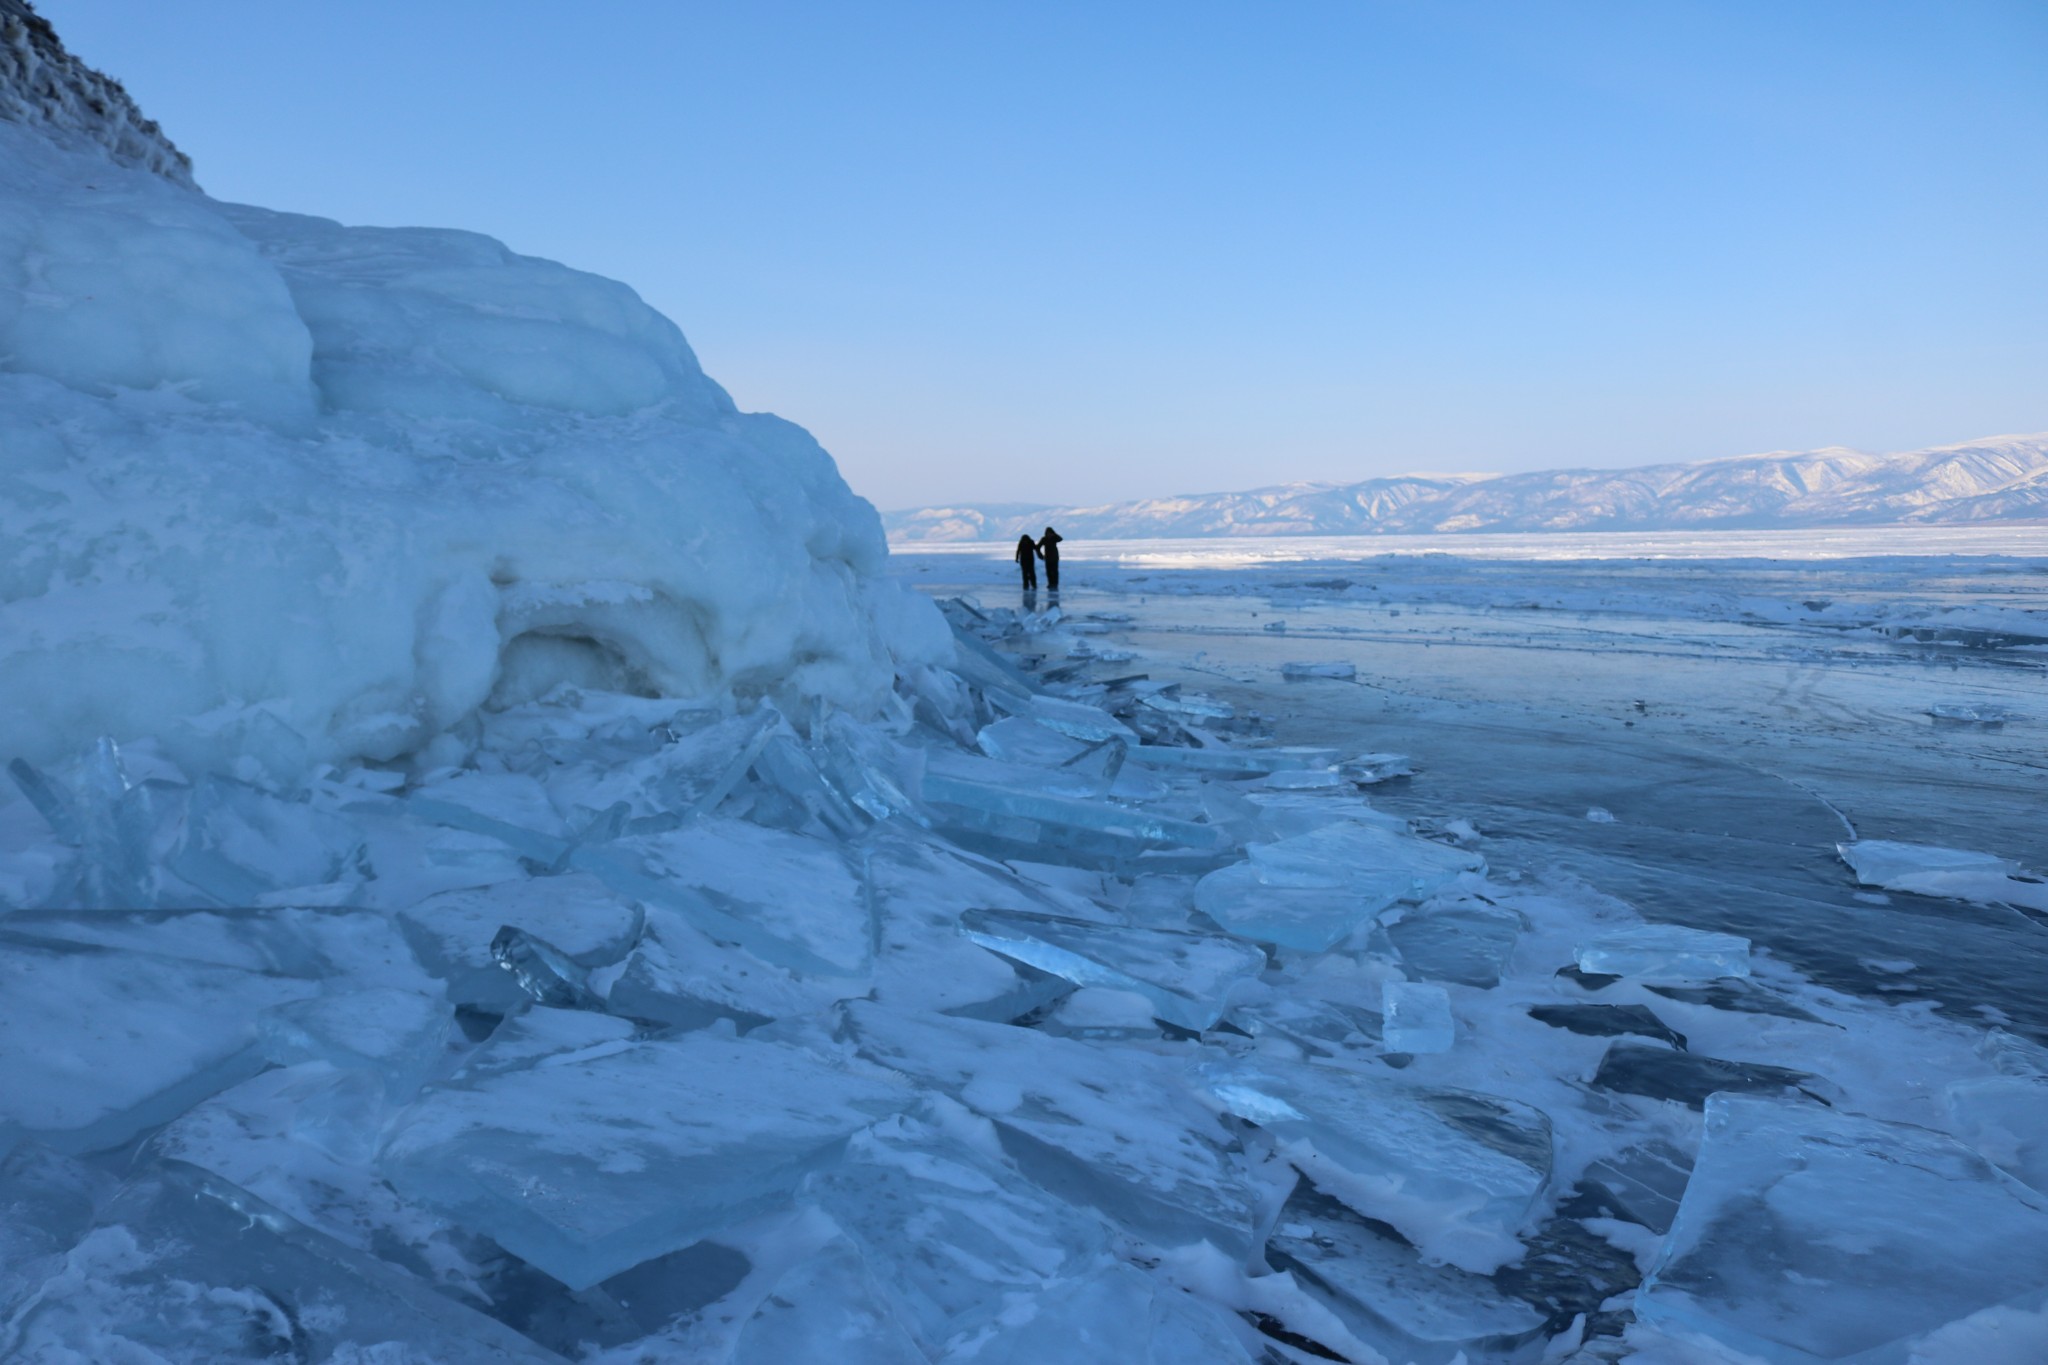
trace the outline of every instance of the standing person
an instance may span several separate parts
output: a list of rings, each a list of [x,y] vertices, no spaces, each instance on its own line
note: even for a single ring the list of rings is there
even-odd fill
[[[1023,591],[1034,593],[1037,587],[1036,566],[1036,546],[1029,534],[1022,534],[1015,548],[1014,557],[1021,570]]]
[[[1047,526],[1042,537],[1038,543],[1039,552],[1045,562],[1047,586],[1051,592],[1057,593],[1059,589],[1059,557],[1058,546],[1063,538],[1051,527]]]

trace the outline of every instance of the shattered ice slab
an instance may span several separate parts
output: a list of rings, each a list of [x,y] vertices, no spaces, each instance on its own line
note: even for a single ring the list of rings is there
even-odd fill
[[[2048,1077],[1990,1076],[1954,1082],[1946,1090],[1946,1106],[1955,1132],[1996,1165],[2034,1189],[2048,1195]]]
[[[340,1068],[367,1068],[381,1077],[391,1099],[401,1100],[411,1095],[445,1056],[452,1013],[446,1001],[414,992],[382,986],[294,1001],[272,1011],[262,1020],[263,1048],[267,1060],[287,1066],[306,1061],[323,1061]]]
[[[866,1058],[946,1093],[995,1123],[1004,1151],[1034,1183],[1078,1207],[1091,1208],[1154,1244],[1171,1247],[1207,1241],[1239,1262],[1252,1252],[1257,1196],[1228,1150],[1231,1140],[1179,1060],[1143,1050],[1054,1037],[1030,1029],[883,1009],[861,1001],[839,1006],[839,1033]]]
[[[514,1069],[464,1075],[429,1091],[396,1122],[381,1167],[399,1192],[492,1239],[572,1289],[583,1289],[641,1262],[701,1239],[784,1198],[810,1167],[830,1156],[848,1135],[909,1102],[908,1093],[896,1085],[833,1067],[801,1048],[764,1041],[739,1041],[702,1031],[670,1039],[608,1041]]]
[[[896,1315],[857,1249],[849,1239],[838,1238],[783,1274],[741,1328],[723,1365],[793,1365],[797,1362],[831,1362],[835,1365],[928,1365],[929,1358]]]
[[[1284,1156],[1320,1189],[1368,1217],[1390,1224],[1431,1260],[1486,1275],[1521,1254],[1521,1244],[1514,1235],[1548,1181],[1552,1158],[1551,1124],[1546,1116],[1525,1104],[1466,1091],[1426,1087],[1380,1075],[1307,1063],[1260,1061],[1219,1065],[1207,1071],[1211,1092],[1229,1112],[1270,1132]]]
[[[1056,767],[1071,761],[1088,751],[1090,744],[1022,717],[1012,716],[997,721],[981,729],[976,736],[976,746],[993,760],[1017,764]]]
[[[1140,744],[1132,747],[1129,754],[1131,761],[1147,766],[1184,769],[1224,777],[1257,777],[1285,771],[1323,769],[1337,763],[1339,750],[1317,746],[1293,746],[1269,749],[1197,748],[1170,745]]]
[[[234,1365],[280,1360],[373,1362],[428,1360],[454,1365],[562,1365],[563,1358],[423,1282],[307,1227],[245,1190],[182,1163],[166,1162],[130,1181],[101,1212],[98,1226],[84,1236],[5,1329],[10,1359],[45,1361],[171,1361]]]
[[[1357,672],[1355,664],[1344,662],[1285,662],[1281,668],[1282,677],[1291,680],[1316,679],[1355,680]]]
[[[1455,983],[1484,988],[1498,986],[1512,957],[1524,923],[1517,913],[1502,907],[1471,900],[1448,903],[1438,901],[1382,918],[1381,931],[1410,979]]]
[[[361,844],[360,835],[341,817],[301,802],[287,801],[245,784],[208,776],[195,786],[187,809],[183,835],[165,860],[170,870],[196,888],[226,905],[246,905],[282,889],[323,884],[334,880]]]
[[[1455,1044],[1456,1030],[1448,993],[1443,987],[1419,982],[1389,981],[1382,987],[1383,1043],[1387,1051],[1412,1054],[1431,1054],[1449,1052]]]
[[[1811,1102],[1718,1094],[1707,1103],[1705,1137],[1677,1218],[1636,1301],[1637,1318],[1653,1327],[1706,1335],[1771,1362],[1848,1361],[1905,1364],[1913,1340],[1948,1323],[2048,1286],[2048,1200],[2005,1176],[1980,1155],[1938,1132],[1839,1112]]]
[[[1855,872],[1858,884],[1892,890],[1983,903],[2003,903],[2048,912],[2048,884],[2027,873],[2019,864],[1987,853],[1883,840],[1863,840],[1838,844],[1837,853]]]
[[[25,1136],[71,1154],[115,1147],[266,1065],[258,1044],[260,1021],[266,1010],[318,993],[315,982],[143,953],[28,940],[0,931],[0,1103],[0,1145]]]
[[[997,694],[990,697],[993,706],[1067,737],[1089,743],[1113,739],[1136,744],[1138,737],[1130,727],[1110,713],[1084,703],[1036,694],[1023,701]]]
[[[1666,924],[1646,924],[1606,934],[1578,946],[1575,959],[1581,972],[1660,982],[1689,982],[1750,975],[1750,941],[1739,936]]]
[[[619,961],[638,938],[644,921],[640,906],[616,894],[594,875],[573,873],[560,876],[527,878],[435,895],[400,913],[396,919],[424,967],[445,982],[450,1001],[496,1011],[506,1010],[528,998],[491,949],[501,929],[509,926],[544,940],[582,967],[591,968]]]
[[[1255,1365],[1255,1358],[1240,1339],[1239,1325],[1213,1305],[1176,1286],[1158,1281],[1127,1264],[1117,1263],[1095,1275],[1059,1281],[1028,1302],[1014,1304],[997,1327],[969,1347],[975,1365],[1043,1365],[1047,1362],[1112,1362],[1127,1365]]]
[[[1540,1337],[1547,1319],[1527,1303],[1501,1294],[1490,1279],[1446,1266],[1426,1264],[1416,1250],[1353,1213],[1343,1205],[1305,1185],[1299,1186],[1284,1208],[1268,1245],[1268,1260],[1276,1270],[1291,1271],[1319,1291],[1353,1333],[1391,1359],[1425,1365],[1449,1365],[1458,1360],[1509,1355]]]
[[[64,1253],[91,1228],[98,1206],[110,1195],[115,1183],[113,1178],[36,1142],[22,1142],[0,1153],[0,1345],[5,1345],[5,1317],[26,1295],[59,1270]]]
[[[962,913],[961,932],[988,950],[1081,985],[1136,992],[1150,1001],[1157,1018],[1196,1033],[1212,1027],[1228,1006],[1233,986],[1254,979],[1266,964],[1265,954],[1253,945],[1217,935],[1106,925],[1029,912],[975,909]]]
[[[853,1240],[902,1320],[933,1360],[981,1330],[1019,1301],[1030,1299],[1058,1280],[1097,1273],[1108,1265],[1108,1230],[1099,1219],[1063,1202],[1028,1180],[1004,1158],[988,1122],[939,1100],[920,1117],[895,1116],[852,1138],[842,1160],[809,1176],[798,1192],[798,1201],[822,1208]]]
[[[1011,842],[1133,858],[1153,849],[1217,851],[1225,841],[1216,828],[1105,801],[1086,800],[964,778],[940,771],[926,771],[921,792],[925,800],[946,807],[952,823]]]
[[[623,840],[602,850],[581,850],[572,861],[592,872],[623,897],[675,911],[713,940],[740,945],[758,958],[804,974],[862,981],[873,972],[874,925],[868,903],[841,843],[731,819],[704,819],[670,832]]]
[[[1252,845],[1246,850],[1262,882],[1272,886],[1353,888],[1366,895],[1384,895],[1393,887],[1399,899],[1423,900],[1467,872],[1484,872],[1485,860],[1476,853],[1414,837],[1381,824],[1347,819],[1271,843]]]
[[[1410,884],[1407,878],[1391,874],[1376,894],[1355,887],[1273,886],[1260,880],[1256,866],[1244,861],[1203,876],[1195,887],[1194,906],[1232,934],[1257,942],[1305,952],[1322,952],[1336,946],[1395,902]]]

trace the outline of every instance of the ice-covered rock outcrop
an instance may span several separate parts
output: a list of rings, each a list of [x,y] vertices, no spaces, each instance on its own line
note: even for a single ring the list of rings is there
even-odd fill
[[[32,125],[63,144],[97,149],[121,165],[152,171],[182,185],[192,185],[190,160],[143,114],[119,83],[92,69],[66,51],[52,27],[23,0],[0,0],[0,120]]]
[[[771,415],[742,413],[702,370],[679,330],[622,284],[528,257],[472,232],[365,228],[215,202],[194,190],[174,155],[112,85],[76,64],[28,11],[9,5],[0,24],[13,65],[0,73],[0,603],[0,752],[42,762],[94,739],[154,737],[191,764],[220,767],[251,749],[250,727],[296,734],[309,760],[394,759],[458,728],[490,700],[523,700],[565,681],[668,696],[771,695],[867,708],[888,692],[895,661],[950,649],[934,613],[873,576],[886,554],[879,521],[808,433]]]

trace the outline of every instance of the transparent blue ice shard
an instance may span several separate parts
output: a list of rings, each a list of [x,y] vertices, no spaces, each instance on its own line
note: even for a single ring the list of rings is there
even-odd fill
[[[280,889],[324,884],[336,879],[361,847],[361,837],[346,820],[302,802],[291,801],[239,782],[208,776],[195,785],[187,808],[184,832],[165,862],[171,872],[224,905],[246,905]]]
[[[1227,1007],[1232,987],[1255,978],[1266,964],[1265,953],[1250,944],[1218,935],[1114,926],[1017,911],[972,909],[962,914],[961,931],[975,943],[1017,961],[1082,985],[1133,991],[1150,1000],[1159,1020],[1197,1032],[1212,1028]]]
[[[1032,722],[1060,734],[1088,743],[1117,738],[1127,743],[1135,743],[1138,737],[1128,726],[1106,711],[1083,703],[1037,694],[1021,701],[998,694],[991,697],[991,704],[997,709]]]
[[[1419,901],[1435,893],[1468,871],[1484,871],[1485,861],[1479,854],[1421,839],[1375,823],[1345,820],[1269,844],[1253,844],[1246,851],[1261,881],[1270,886],[1311,887],[1350,887],[1368,895],[1384,895],[1391,885],[1402,884],[1400,898]]]
[[[490,945],[493,957],[535,1003],[555,1008],[595,1010],[603,1008],[603,1001],[589,988],[589,972],[542,938],[510,925],[501,927]]]
[[[68,1273],[52,1277],[7,1326],[12,1343],[27,1343],[27,1358],[80,1359],[66,1346],[81,1324],[90,1324],[91,1358],[102,1360],[431,1360],[444,1365],[564,1365],[563,1358],[416,1278],[310,1228],[240,1187],[181,1162],[165,1161],[148,1168],[129,1181],[100,1213],[98,1254],[87,1252],[92,1274]]]
[[[671,1039],[617,1040],[514,1069],[464,1076],[430,1090],[396,1122],[381,1167],[397,1190],[493,1240],[574,1290],[585,1288],[635,1265],[691,1244],[786,1200],[807,1172],[833,1159],[847,1137],[914,1099],[904,1086],[842,1069],[797,1046],[697,1031]]]
[[[2011,1179],[1955,1139],[1930,1130],[1853,1115],[1812,1102],[1723,1093],[1706,1100],[1704,1139],[1677,1217],[1635,1302],[1638,1319],[1663,1329],[1711,1336],[1745,1354],[1773,1361],[1904,1361],[1913,1338],[2003,1302],[2037,1313],[2048,1278],[2048,1199]]]
[[[1750,940],[1733,935],[1664,924],[1646,924],[1603,935],[1579,946],[1575,957],[1580,970],[1589,974],[1627,976],[1649,981],[1678,982],[1749,976]]]
[[[1205,1068],[1211,1091],[1227,1110],[1271,1133],[1280,1151],[1320,1189],[1364,1215],[1392,1225],[1429,1259],[1488,1275],[1523,1251],[1515,1234],[1548,1181],[1553,1156],[1548,1117],[1522,1103],[1467,1091],[1427,1087],[1367,1071],[1263,1058]]]
[[[1170,745],[1140,744],[1130,750],[1131,761],[1148,766],[1185,769],[1228,777],[1254,777],[1294,769],[1313,769],[1326,767],[1338,762],[1339,751],[1333,748],[1302,746],[1268,749],[1192,748]]]
[[[863,1057],[951,1096],[995,1123],[1005,1152],[1033,1182],[1073,1206],[1091,1209],[1158,1246],[1188,1246],[1205,1240],[1239,1263],[1251,1255],[1259,1197],[1229,1149],[1231,1141],[1188,1067],[1176,1057],[1055,1037],[1031,1029],[890,1009],[860,1000],[838,1005],[836,1036],[851,1043]]]
[[[929,1359],[900,1321],[852,1242],[840,1237],[784,1273],[741,1328],[725,1365],[791,1365],[795,1362],[832,1362],[836,1365],[927,1365]]]
[[[338,1068],[368,1068],[382,1078],[389,1098],[401,1101],[414,1093],[445,1055],[452,1011],[445,1001],[410,991],[375,986],[365,990],[334,993],[285,1004],[271,1011],[262,1024],[264,1054],[270,1061],[287,1066],[306,1061],[324,1061]]]
[[[1450,1051],[1455,1044],[1455,1027],[1448,992],[1440,986],[1416,982],[1388,981],[1382,987],[1383,1043],[1386,1051],[1413,1054],[1430,1054]]]
[[[923,799],[960,809],[988,819],[1012,822],[1020,842],[1045,842],[1056,846],[1072,837],[1066,831],[1083,832],[1107,837],[1107,846],[1135,854],[1149,848],[1180,848],[1207,851],[1219,848],[1223,842],[1216,828],[1108,803],[1076,799],[970,781],[940,771],[926,771],[922,786]]]
[[[1447,902],[1440,899],[1383,919],[1380,932],[1399,957],[1404,973],[1413,980],[1456,983],[1484,988],[1498,985],[1512,958],[1524,922],[1511,910],[1471,900]]]
[[[1222,927],[1243,938],[1305,952],[1325,952],[1374,919],[1410,889],[1411,879],[1403,873],[1387,873],[1376,888],[1358,884],[1323,887],[1271,886],[1261,881],[1253,863],[1237,863],[1204,876],[1195,888],[1194,905]]]
[[[1108,1230],[1099,1219],[1074,1208],[1027,1179],[996,1152],[996,1135],[986,1122],[944,1099],[934,1099],[915,1117],[898,1115],[854,1136],[840,1160],[811,1174],[799,1189],[798,1200],[821,1208],[853,1239],[897,1313],[932,1358],[942,1358],[949,1346],[993,1322],[1017,1300],[1039,1293],[1051,1282],[1098,1271],[1108,1265]]]

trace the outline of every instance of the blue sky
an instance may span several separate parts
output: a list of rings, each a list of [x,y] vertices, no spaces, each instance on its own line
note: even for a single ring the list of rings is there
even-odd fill
[[[631,284],[684,328],[708,369],[747,408],[774,410],[816,431],[855,488],[885,507],[967,499],[1073,502],[1406,472],[1626,465],[1841,443],[1881,451],[2048,426],[2048,13],[2040,0],[1551,3],[860,0],[592,0],[575,8],[524,0],[357,0],[342,6],[255,0],[40,0],[74,52],[120,79],[190,155],[214,195],[365,223],[460,226]]]

